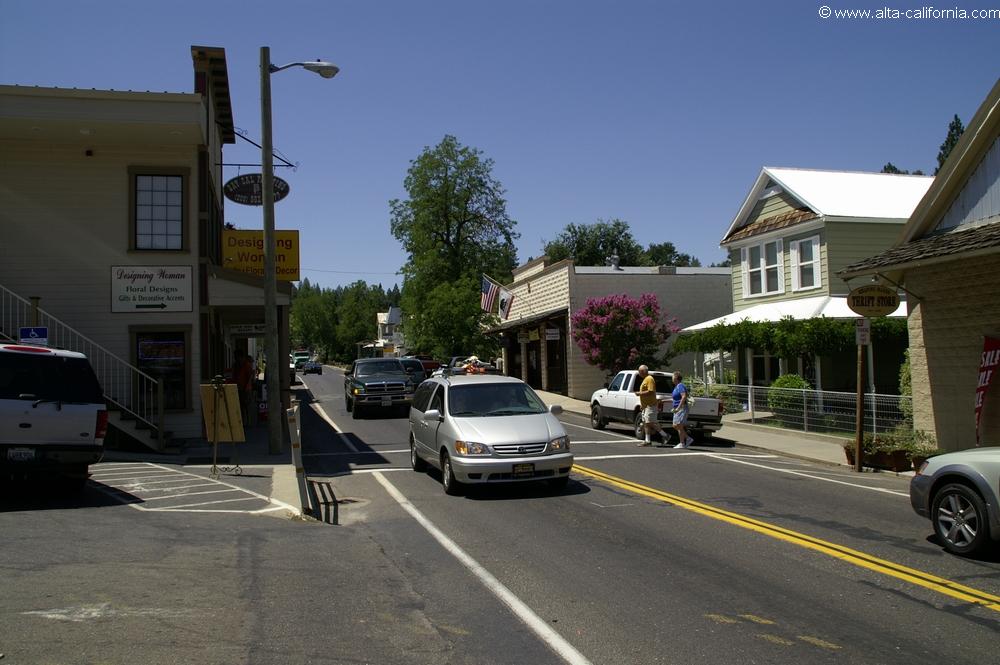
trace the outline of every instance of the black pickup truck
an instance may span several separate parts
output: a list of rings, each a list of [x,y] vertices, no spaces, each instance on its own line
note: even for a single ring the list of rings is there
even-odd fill
[[[372,358],[355,360],[345,376],[345,407],[356,420],[363,412],[376,409],[399,409],[410,405],[417,382],[408,374],[400,361],[394,358]]]

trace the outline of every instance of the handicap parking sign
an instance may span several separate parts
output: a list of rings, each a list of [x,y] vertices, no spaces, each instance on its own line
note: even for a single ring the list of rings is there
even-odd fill
[[[48,344],[48,327],[21,327],[19,330],[19,342],[23,344],[31,344],[44,346]]]

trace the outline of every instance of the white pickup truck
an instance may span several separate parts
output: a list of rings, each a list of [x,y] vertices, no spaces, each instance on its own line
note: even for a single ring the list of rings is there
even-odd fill
[[[590,399],[591,409],[591,426],[596,429],[604,429],[608,422],[620,422],[632,426],[636,437],[641,439],[645,436],[641,418],[640,402],[637,393],[641,381],[636,370],[620,371],[603,389],[595,391]],[[703,438],[722,428],[720,400],[693,394],[694,400],[689,412],[688,430],[694,438]],[[672,372],[650,371],[656,383],[657,398],[665,402],[658,418],[668,432],[672,423],[672,392],[674,388]]]

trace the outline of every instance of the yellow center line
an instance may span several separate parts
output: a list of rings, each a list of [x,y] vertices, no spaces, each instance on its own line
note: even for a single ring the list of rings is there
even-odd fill
[[[926,572],[911,568],[827,541],[736,513],[649,487],[586,467],[574,465],[574,471],[637,494],[673,504],[683,509],[829,555],[842,561],[917,585],[950,597],[1000,612],[1000,597]]]

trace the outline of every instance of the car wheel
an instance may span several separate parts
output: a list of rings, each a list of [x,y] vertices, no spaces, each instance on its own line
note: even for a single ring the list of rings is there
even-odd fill
[[[642,419],[642,414],[641,410],[636,411],[634,421],[634,434],[637,439],[645,439],[645,430],[644,425]]]
[[[353,401],[348,398],[345,397],[345,407],[347,412],[351,412],[353,408]]]
[[[982,549],[989,539],[986,509],[984,502],[976,491],[962,484],[949,484],[936,493],[932,505],[931,513],[935,531],[947,550],[955,554],[964,555],[971,554]]]
[[[357,404],[353,404],[352,413],[352,419],[359,419],[361,416],[361,406]]]
[[[321,375],[323,374],[322,369],[316,371],[316,374]]]
[[[552,490],[561,492],[567,488],[569,480],[569,475],[550,479],[547,481],[549,486]]]
[[[422,472],[426,470],[427,463],[417,454],[415,441],[412,434],[410,436],[410,460],[412,469],[417,472]]]
[[[605,429],[607,422],[603,417],[602,409],[599,404],[593,404],[591,412],[591,425],[593,429],[601,430]]]
[[[441,466],[443,487],[446,494],[452,496],[457,496],[462,494],[462,484],[455,478],[450,457],[446,452],[442,453]]]

